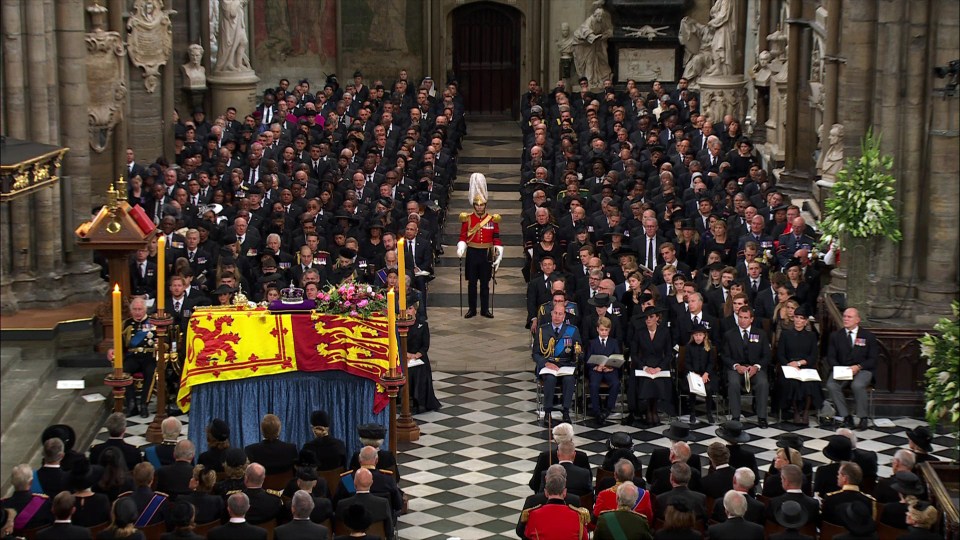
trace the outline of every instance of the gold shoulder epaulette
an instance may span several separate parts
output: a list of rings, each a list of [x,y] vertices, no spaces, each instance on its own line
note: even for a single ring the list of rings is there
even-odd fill
[[[117,498],[119,498],[129,496],[133,494],[133,491],[127,491],[118,495]]]
[[[493,214],[492,220],[496,223],[499,223],[501,220],[501,215],[499,214]]]
[[[876,501],[875,497],[869,494],[861,492],[861,494],[862,494],[868,498],[873,501]]]
[[[581,523],[584,524],[590,523],[591,519],[590,515],[590,511],[586,508],[573,506],[574,505],[568,505],[568,507],[577,511]]]
[[[236,490],[231,490],[226,492],[225,495],[229,497],[230,495],[238,493],[240,493],[243,491],[240,489],[234,489]]]
[[[520,519],[521,523],[524,523],[528,521],[531,512],[541,507],[543,505],[536,505],[536,506],[528,508],[522,511]]]
[[[48,495],[47,495],[43,493],[32,493],[32,494],[34,497],[49,498]],[[131,492],[126,492],[129,493]]]
[[[394,471],[389,469],[378,469],[378,471],[384,474],[393,475],[394,475]]]
[[[166,493],[158,491],[154,491],[155,496],[156,495],[159,495],[170,498],[170,495]]]
[[[843,489],[828,493],[827,496],[830,496],[838,494],[843,492]]]
[[[268,493],[277,497],[281,497],[282,495],[282,490],[266,489],[265,487],[264,491]]]
[[[462,211],[459,215],[459,218],[461,222],[465,222],[467,221],[469,217],[469,213],[463,212]]]
[[[349,470],[344,472],[339,476],[342,478],[351,475],[356,471],[353,470]]]

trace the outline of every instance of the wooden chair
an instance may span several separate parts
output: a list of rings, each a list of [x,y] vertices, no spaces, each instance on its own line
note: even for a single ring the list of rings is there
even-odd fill
[[[37,533],[49,527],[49,524],[44,526],[28,529],[24,529],[18,532],[15,531],[15,535],[23,538],[26,540],[35,540]],[[95,537],[95,532],[94,534],[91,528],[91,535]]]
[[[326,481],[331,499],[334,497],[338,489],[340,477],[345,470],[343,466],[338,468],[326,470],[318,471],[318,477],[322,478]]]
[[[825,540],[831,539],[835,536],[848,533],[846,527],[836,524],[824,521],[820,524],[820,539]]]
[[[386,528],[383,521],[381,521],[372,523],[370,527],[366,531],[369,536],[378,536],[382,538],[386,538],[385,532]],[[334,535],[348,535],[355,531],[348,527],[341,521],[337,521],[334,526]]]
[[[589,493],[584,495],[580,496],[580,504],[581,508],[585,508],[592,511],[594,505],[595,499],[593,493]]]
[[[616,477],[614,471],[610,471],[606,470],[601,467],[598,467],[597,470],[595,482],[595,485],[599,485],[603,480]]]
[[[194,529],[194,533],[205,538],[209,532],[214,528],[222,524],[220,520],[214,520],[208,523],[200,524],[196,525]]]
[[[290,470],[282,473],[269,474],[265,476],[263,484],[263,489],[268,489],[281,491],[286,487],[288,483],[293,477],[293,471]]]
[[[334,530],[332,520],[333,519],[329,518],[319,524],[327,528],[329,537],[330,538],[326,540],[332,539],[334,535]]]
[[[148,525],[140,529],[143,533],[146,540],[159,540],[160,536],[166,532],[167,532],[166,523],[162,521],[149,525]]]
[[[277,523],[276,519],[274,519],[255,525],[263,529],[267,532],[267,540],[273,540],[274,534],[274,530],[278,524]]]
[[[877,531],[879,540],[894,540],[904,535],[906,531],[877,521]]]
[[[88,527],[90,531],[92,536],[95,537],[100,532],[106,529],[110,526],[110,522],[104,522],[99,524]]]

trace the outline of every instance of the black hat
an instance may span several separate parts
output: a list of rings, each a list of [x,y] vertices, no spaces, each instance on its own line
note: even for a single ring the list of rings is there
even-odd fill
[[[649,148],[650,153],[656,152],[660,152],[661,154],[665,152],[664,147],[660,145],[654,145]]]
[[[794,314],[796,316],[809,317],[811,314],[810,309],[803,304],[802,304],[796,308]]]
[[[803,441],[800,436],[794,433],[785,432],[778,437],[776,444],[778,448],[793,449],[799,452],[803,452]]]
[[[653,305],[655,306],[649,306],[642,311],[641,316],[646,317],[663,313],[667,311],[667,309],[659,306]]]
[[[907,471],[901,471],[894,474],[894,481],[891,485],[891,488],[898,493],[908,495],[921,496],[925,491],[923,484],[919,477],[914,473]]]
[[[220,262],[220,266],[236,266],[236,260],[232,254],[221,257]]]
[[[588,300],[588,304],[595,307],[601,307],[605,308],[610,306],[611,302],[610,296],[606,293],[598,293],[593,297]]]
[[[96,480],[94,472],[88,459],[82,456],[74,461],[68,480],[68,484],[72,491],[81,491],[88,488],[92,488]]]
[[[785,265],[783,266],[783,270],[785,271],[790,268],[795,266],[799,267],[803,265],[802,264],[799,258],[795,257],[792,257],[794,258],[789,259]]]
[[[297,465],[301,466],[300,468],[315,468],[318,463],[317,455],[312,449],[304,448],[299,451],[297,460],[296,461]]]
[[[612,450],[616,448],[625,449],[631,449],[633,446],[633,439],[629,433],[621,431],[613,433],[608,440],[608,448]]]
[[[297,479],[308,482],[313,481],[318,481],[318,476],[316,470],[314,466],[307,466],[303,467],[299,467],[297,471]],[[314,454],[311,451],[310,454]]]
[[[243,466],[246,462],[247,458],[242,448],[234,447],[230,447],[224,454],[224,461],[225,465],[234,468]]]
[[[843,435],[835,435],[827,437],[828,442],[827,446],[823,449],[823,454],[829,459],[836,462],[845,461],[850,461],[852,454],[852,444],[849,438]]]
[[[328,413],[322,410],[312,411],[310,418],[311,426],[316,427],[324,427],[329,428],[331,424]]]
[[[372,522],[371,516],[362,504],[356,503],[349,506],[346,510],[342,519],[343,523],[354,532],[362,532],[367,530],[370,526]]]
[[[624,236],[626,231],[623,226],[617,225],[617,226],[609,230],[604,234],[604,238],[609,238],[616,235]]]
[[[340,211],[335,214],[334,219],[337,220],[342,219],[346,219],[355,224],[359,222],[359,218],[355,214],[349,213],[345,211]]]
[[[906,435],[910,441],[914,442],[917,446],[926,452],[932,452],[932,436],[927,426],[921,425],[914,429],[906,429]]]
[[[871,509],[864,502],[856,501],[841,506],[839,512],[842,524],[847,528],[849,532],[855,535],[868,535],[876,531],[876,523],[874,522]]]
[[[788,209],[788,205],[784,204],[782,204],[771,208],[772,213],[773,212],[785,211]]]
[[[357,427],[359,437],[365,439],[383,440],[386,435],[386,429],[382,425],[374,423],[365,423],[367,424],[362,424]]]
[[[116,500],[113,507],[114,524],[120,529],[136,522],[139,514],[136,504],[131,497],[124,497]]]
[[[715,262],[708,265],[705,268],[705,270],[710,271],[715,271],[713,270],[720,271],[726,267],[722,262]]]
[[[76,439],[75,431],[71,426],[64,424],[58,424],[49,426],[42,431],[41,439],[43,443],[52,438],[59,438],[64,444],[64,448],[65,452],[72,449]]]
[[[239,239],[235,234],[227,234],[222,237],[222,242],[224,246],[231,245],[237,243]]]
[[[198,106],[199,107],[194,107],[192,110],[192,114],[205,114],[203,108]]]
[[[750,441],[751,438],[749,434],[743,430],[743,424],[740,422],[731,420],[723,423],[715,432],[717,436],[728,442],[735,443],[744,443]]]
[[[589,83],[589,81],[587,77],[580,77],[578,80],[578,84],[581,83]]]
[[[236,289],[225,284],[222,284],[216,288],[213,292],[214,295],[231,294],[235,293]]]
[[[347,247],[342,247],[339,251],[339,256],[345,258],[352,259],[357,256],[357,252],[351,248]]]
[[[169,519],[172,525],[176,528],[180,528],[189,526],[194,517],[194,506],[185,500],[179,500],[174,503],[169,515]]]
[[[684,219],[681,224],[681,230],[697,230],[694,220],[690,219]]]
[[[255,185],[251,186],[247,189],[247,195],[252,195],[256,194],[258,195],[262,195],[263,191],[258,187]]]
[[[230,427],[223,419],[215,418],[210,425],[210,435],[215,439],[219,441],[226,441],[230,435]]]
[[[784,527],[790,529],[798,529],[804,526],[807,522],[809,518],[808,514],[805,508],[797,502],[792,500],[787,500],[775,510],[774,515],[777,522]]]
[[[673,441],[685,441],[690,440],[690,425],[679,421],[672,421],[669,426],[664,432],[664,436]]]
[[[701,323],[697,323],[699,324],[694,325],[691,330],[691,335],[697,333],[704,333],[709,334],[709,330]]]
[[[619,248],[610,254],[611,256],[617,258],[624,256],[633,256],[635,257],[639,255],[637,251],[629,246],[623,245]]]

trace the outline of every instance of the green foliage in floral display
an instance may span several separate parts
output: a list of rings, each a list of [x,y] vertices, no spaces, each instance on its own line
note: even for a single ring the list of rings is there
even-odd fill
[[[861,142],[861,157],[847,159],[843,169],[839,172],[830,197],[825,202],[825,219],[820,223],[826,242],[838,242],[846,235],[857,238],[867,238],[881,236],[898,243],[902,238],[898,216],[894,206],[896,179],[890,173],[894,165],[893,157],[882,153],[880,147],[880,136],[874,137],[871,127]]]
[[[960,302],[954,301],[952,305],[953,318],[942,318],[934,327],[936,334],[927,334],[920,339],[921,355],[928,361],[928,368],[925,375],[926,381],[925,395],[926,399],[926,418],[933,429],[942,421],[947,422],[955,432],[959,430],[960,414],[960,323],[957,318],[960,314]]]

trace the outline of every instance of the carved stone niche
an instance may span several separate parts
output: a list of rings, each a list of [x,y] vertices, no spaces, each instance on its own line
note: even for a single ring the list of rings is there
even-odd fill
[[[609,41],[609,56],[615,82],[624,82],[628,79],[633,79],[640,83],[648,83],[656,79],[665,83],[678,81],[683,71],[683,50],[679,41],[680,22],[693,0],[606,0],[605,7],[610,13],[614,26],[614,34]]]
[[[135,0],[132,13],[128,21],[127,26],[129,32],[128,45],[130,59],[135,66],[143,70],[144,84],[147,93],[154,93],[159,83],[160,68],[167,63],[172,51],[172,23],[169,15],[176,13],[172,10],[164,10],[163,0]]]
[[[96,4],[86,8],[91,17],[92,32],[86,34],[85,41],[87,51],[86,64],[88,95],[88,123],[91,148],[97,153],[101,153],[107,148],[115,126],[123,119],[123,112],[127,94],[126,79],[126,54],[124,45],[119,32],[105,31],[107,8]]]

